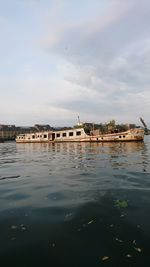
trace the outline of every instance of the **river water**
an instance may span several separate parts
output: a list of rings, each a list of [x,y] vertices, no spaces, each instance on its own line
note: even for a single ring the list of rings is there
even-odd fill
[[[5,267],[10,266],[21,267],[40,266],[44,267],[51,266],[80,267],[112,266],[116,267],[129,266],[150,266],[150,136],[145,136],[145,141],[141,142],[92,144],[88,143],[33,144],[17,144],[13,142],[0,143],[0,264]]]

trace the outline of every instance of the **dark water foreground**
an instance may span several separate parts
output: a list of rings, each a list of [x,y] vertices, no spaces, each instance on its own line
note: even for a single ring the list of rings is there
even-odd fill
[[[0,144],[0,266],[12,266],[19,267],[42,266],[81,267],[111,266],[117,267],[128,266],[150,266],[150,136],[145,136],[145,142],[100,144],[68,144],[17,144],[13,142]]]

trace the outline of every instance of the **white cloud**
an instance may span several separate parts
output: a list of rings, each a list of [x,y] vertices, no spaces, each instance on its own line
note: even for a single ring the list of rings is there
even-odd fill
[[[93,114],[93,118],[98,118],[94,113],[99,113],[106,117],[111,115],[115,117],[134,120],[139,115],[141,106],[141,97],[143,102],[142,112],[144,111],[145,116],[148,120],[149,112],[148,102],[143,95],[145,95],[150,98],[149,86],[150,82],[149,74],[150,68],[150,51],[149,30],[148,26],[150,22],[149,12],[150,10],[150,2],[135,0],[123,2],[117,1],[112,1],[110,6],[105,14],[89,20],[81,25],[71,25],[63,29],[60,26],[60,31],[56,31],[56,36],[55,43],[47,39],[47,45],[50,53],[56,53],[65,58],[68,62],[68,66],[64,72],[64,77],[73,84],[75,84],[80,87],[81,96],[80,100],[75,97],[73,101],[63,101],[59,104],[71,110],[77,110],[78,105],[80,110],[83,113]],[[55,30],[53,34],[55,37]]]
[[[120,120],[135,121],[140,115],[141,109],[144,116],[145,120],[149,120],[149,106],[150,92],[149,88],[150,80],[149,76],[150,70],[150,44],[149,29],[150,19],[149,15],[150,9],[150,2],[146,0],[131,0],[121,1],[117,0],[107,1],[90,1],[90,7],[83,9],[84,3],[63,1],[59,1],[42,2],[44,1],[20,2],[25,8],[24,18],[28,14],[33,14],[26,25],[25,21],[19,24],[21,15],[17,19],[13,24],[13,29],[10,25],[7,20],[7,33],[11,33],[12,28],[14,35],[10,34],[7,39],[7,42],[3,48],[7,47],[5,54],[1,52],[3,59],[0,64],[1,70],[6,71],[0,78],[1,94],[1,101],[12,107],[16,120],[20,122],[22,116],[24,121],[25,116],[32,121],[37,117],[41,121],[43,117],[45,121],[61,122],[74,121],[73,117],[79,114],[82,120],[103,121],[113,119]],[[11,68],[15,70],[15,75],[7,73]],[[1,110],[5,110],[3,117],[8,112],[2,103]],[[16,29],[15,25],[20,25]],[[29,8],[30,12],[26,13]],[[5,37],[3,41],[5,44]],[[12,42],[14,49],[12,49]]]

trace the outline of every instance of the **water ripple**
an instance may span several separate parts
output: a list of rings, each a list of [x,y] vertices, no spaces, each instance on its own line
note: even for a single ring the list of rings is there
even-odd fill
[[[0,180],[14,179],[19,178],[20,178],[20,175],[14,175],[16,176],[12,176],[2,177],[0,175]]]

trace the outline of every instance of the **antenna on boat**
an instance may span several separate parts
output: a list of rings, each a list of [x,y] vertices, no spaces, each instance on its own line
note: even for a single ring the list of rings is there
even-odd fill
[[[78,123],[80,126],[80,118],[78,114]]]
[[[79,114],[78,116],[78,126],[81,126],[82,124],[80,120]]]

